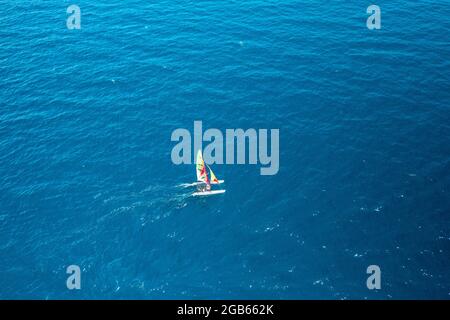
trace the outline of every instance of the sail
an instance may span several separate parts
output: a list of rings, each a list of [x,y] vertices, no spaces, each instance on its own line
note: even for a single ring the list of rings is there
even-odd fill
[[[210,173],[211,179],[211,183],[214,184],[218,184],[220,183],[216,176],[215,175],[210,167],[208,166]]]
[[[210,183],[209,180],[207,173],[206,168],[202,155],[201,150],[199,150],[197,154],[196,166],[197,178],[198,181],[204,182],[208,184]]]

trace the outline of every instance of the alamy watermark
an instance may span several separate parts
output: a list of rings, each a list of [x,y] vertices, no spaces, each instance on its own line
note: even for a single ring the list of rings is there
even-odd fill
[[[370,15],[367,20],[366,24],[368,29],[372,30],[376,29],[377,30],[381,29],[381,10],[379,6],[375,5],[370,5],[367,9],[367,14],[371,14]]]
[[[225,136],[220,129],[211,128],[203,132],[203,128],[202,121],[194,121],[193,135],[193,139],[190,131],[183,128],[179,128],[173,131],[171,135],[171,141],[178,142],[173,148],[171,154],[171,159],[174,164],[191,164],[195,162],[193,158],[198,150],[203,150],[203,158],[206,163],[211,164],[246,164],[248,159],[248,164],[255,165],[259,163],[262,167],[260,170],[260,175],[274,175],[278,173],[279,169],[279,129],[255,129],[251,128],[244,131],[243,129],[225,129]],[[210,142],[203,148],[203,141]],[[270,153],[268,146],[270,139]]]
[[[370,274],[366,282],[366,285],[369,290],[372,290],[377,289],[377,290],[381,289],[381,270],[379,266],[377,265],[371,265],[367,267],[367,274]]]
[[[78,5],[72,4],[67,8],[66,13],[71,15],[66,19],[66,25],[68,29],[72,30],[77,29],[77,30],[81,29],[81,10]],[[369,30],[377,30],[381,29],[381,8],[377,5],[370,5],[366,11],[370,16],[367,18],[366,25]]]
[[[66,9],[67,14],[70,14],[66,21],[66,25],[69,30],[77,29],[81,29],[81,10],[79,6],[75,5],[71,5]]]
[[[71,265],[67,267],[66,272],[66,273],[70,275],[67,279],[66,281],[66,285],[69,290],[75,290],[73,289],[80,290],[81,288],[81,271],[79,266],[77,265]]]

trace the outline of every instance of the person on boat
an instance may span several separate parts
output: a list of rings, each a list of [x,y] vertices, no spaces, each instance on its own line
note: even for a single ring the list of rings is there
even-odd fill
[[[197,189],[198,189],[198,192],[203,192],[210,191],[211,189],[210,184],[200,184]]]

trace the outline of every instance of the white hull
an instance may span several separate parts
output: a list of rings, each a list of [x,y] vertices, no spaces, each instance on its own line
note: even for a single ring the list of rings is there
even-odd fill
[[[188,183],[184,184],[182,184],[179,186],[185,187],[196,186],[200,185],[205,184],[205,183],[201,181],[196,181],[198,182],[195,182],[187,184]],[[212,181],[211,185],[215,185],[224,183],[224,180],[219,180],[219,183],[213,183]]]
[[[208,196],[210,195],[221,194],[225,193],[226,190],[211,190],[213,191],[197,192],[193,193],[193,196]]]

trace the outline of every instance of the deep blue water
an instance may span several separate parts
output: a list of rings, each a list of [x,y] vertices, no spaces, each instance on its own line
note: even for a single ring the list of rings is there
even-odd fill
[[[0,298],[67,299],[80,298],[137,299],[195,298],[450,299],[450,109],[450,8],[447,1],[374,1],[382,10],[382,30],[368,30],[366,24],[368,1],[313,1],[160,1],[156,0],[76,1],[81,9],[81,30],[66,29],[68,1],[2,1],[0,10]],[[227,194],[206,199],[190,198],[191,189],[177,186],[195,180],[194,166],[173,164],[170,155],[174,143],[169,138],[176,127],[192,130],[194,120],[202,120],[205,128],[280,128],[280,170],[276,176],[260,176],[259,165],[214,165],[215,173],[226,181]],[[66,289],[66,266],[76,264],[82,268],[81,291]],[[382,273],[380,290],[368,291],[366,267],[379,264]]]

